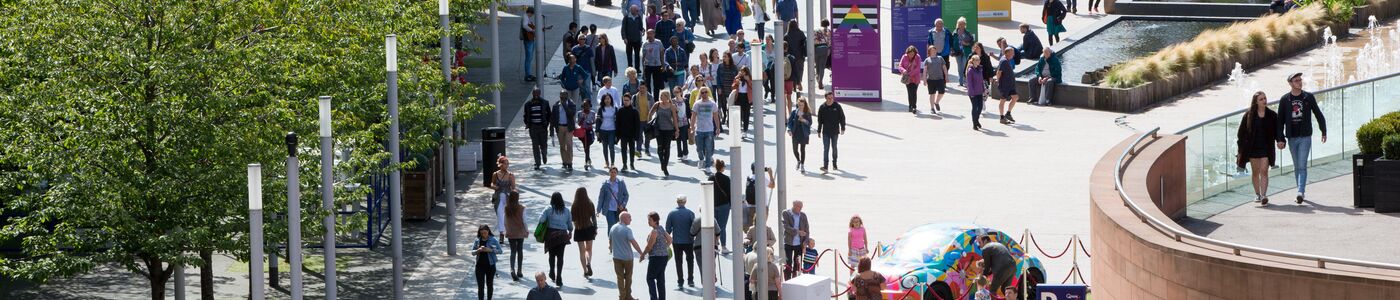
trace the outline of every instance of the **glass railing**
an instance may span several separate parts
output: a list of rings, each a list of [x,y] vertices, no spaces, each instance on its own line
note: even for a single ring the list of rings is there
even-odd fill
[[[1358,150],[1355,133],[1361,125],[1388,112],[1400,111],[1400,72],[1385,76],[1319,91],[1315,95],[1326,119],[1329,139],[1327,143],[1321,143],[1321,134],[1315,130],[1310,158],[1306,162],[1310,167],[1347,159]],[[1186,141],[1188,205],[1224,192],[1250,185],[1248,171],[1236,167],[1234,158],[1237,152],[1236,135],[1244,108],[1184,129],[1177,133],[1188,137]],[[1292,173],[1294,162],[1287,150],[1277,150],[1276,167],[1270,170],[1270,176],[1280,176]],[[1270,193],[1293,188],[1292,180],[1271,183]],[[1326,180],[1325,176],[1309,176],[1310,181]],[[1282,113],[1275,101],[1270,103],[1271,108]]]

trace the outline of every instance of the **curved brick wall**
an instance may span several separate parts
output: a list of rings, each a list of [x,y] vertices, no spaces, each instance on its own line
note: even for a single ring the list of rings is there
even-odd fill
[[[1316,267],[1316,262],[1273,257],[1252,253],[1236,256],[1228,249],[1192,242],[1179,242],[1144,223],[1125,206],[1114,187],[1113,169],[1121,152],[1137,136],[1132,136],[1108,151],[1095,166],[1090,181],[1090,209],[1093,294],[1097,299],[1400,299],[1400,272],[1329,264],[1326,269]],[[1143,208],[1155,207],[1177,214],[1185,207],[1184,136],[1163,136],[1157,139],[1148,138],[1138,148],[1140,152],[1124,162],[1124,190]],[[1157,219],[1165,220],[1169,217],[1161,211],[1150,211]]]

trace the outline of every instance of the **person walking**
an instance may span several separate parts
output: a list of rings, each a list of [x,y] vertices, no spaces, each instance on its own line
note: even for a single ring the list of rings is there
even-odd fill
[[[795,107],[789,114],[786,126],[788,135],[790,136],[794,155],[797,162],[797,168],[801,173],[805,174],[805,159],[807,156],[806,148],[809,142],[810,136],[812,130],[813,114],[805,99],[799,97]]]
[[[595,140],[595,127],[598,115],[592,111],[593,104],[588,102],[584,102],[581,109],[576,117],[576,123],[578,127],[574,132],[575,137],[579,139],[582,144],[582,148],[585,155],[585,170],[591,170],[591,146]]]
[[[983,127],[980,122],[980,117],[984,107],[986,87],[980,57],[973,56],[969,62],[967,68],[963,73],[970,77],[967,81],[967,93],[971,101],[972,111],[971,117],[974,130],[979,130]]]
[[[1302,73],[1296,73],[1288,77],[1290,91],[1282,96],[1279,101],[1278,127],[1276,132],[1277,148],[1282,149],[1288,148],[1294,165],[1294,174],[1298,191],[1296,199],[1296,204],[1302,204],[1305,200],[1308,167],[1312,142],[1313,126],[1313,116],[1317,121],[1317,127],[1321,134],[1320,142],[1327,143],[1327,124],[1324,116],[1313,94],[1302,90]]]
[[[728,35],[733,36],[738,32],[742,32],[742,15],[739,7],[743,4],[743,0],[720,0],[725,4],[723,8],[724,12],[724,25]]]
[[[637,243],[629,226],[632,220],[630,213],[622,212],[619,216],[619,223],[610,226],[608,231],[609,243],[609,250],[612,255],[618,291],[620,300],[632,300],[631,291],[633,280],[634,259],[643,259],[638,254],[645,253]]]
[[[576,189],[573,203],[571,207],[571,220],[575,229],[573,237],[573,241],[577,243],[579,249],[580,265],[583,270],[585,278],[591,278],[593,271],[591,267],[592,251],[593,242],[596,238],[598,230],[596,215],[597,216],[596,208],[594,204],[589,198],[587,190],[583,186]]]
[[[673,35],[670,39],[670,45],[665,52],[665,72],[663,72],[668,87],[674,87],[683,86],[685,79],[685,75],[689,67],[689,53],[685,51],[679,37]]]
[[[973,46],[976,42],[976,36],[967,30],[967,22],[965,18],[959,16],[953,34],[952,55],[957,57],[959,76],[959,86],[966,86],[967,76],[965,73],[967,63],[973,55]]]
[[[677,27],[676,18],[669,7],[662,11],[661,16],[657,23],[652,27],[655,32],[658,39],[667,46],[673,45],[673,41],[680,41],[672,37],[676,37]]]
[[[1054,52],[1049,48],[1043,48],[1043,54],[1039,60],[1032,68],[1035,76],[1028,82],[1030,88],[1031,96],[1027,101],[1036,101],[1040,105],[1049,105],[1052,103],[1055,87],[1061,82],[1062,70],[1061,62],[1058,55],[1054,55]]]
[[[1008,247],[1001,243],[995,240],[993,234],[986,234],[979,237],[978,244],[984,269],[983,273],[991,282],[987,290],[995,292],[1002,291],[1016,276],[1016,262],[1012,256]]]
[[[803,201],[793,201],[790,209],[782,214],[780,221],[783,227],[782,231],[783,239],[783,252],[789,267],[784,268],[785,279],[794,277],[798,273],[801,264],[797,262],[803,255],[803,251],[809,237],[810,223],[806,214],[802,211],[803,207]]]
[[[749,279],[750,290],[755,296],[759,293],[767,293],[767,299],[781,299],[780,288],[783,281],[782,274],[775,258],[772,247],[769,248],[767,253],[768,257],[766,266],[757,265],[757,255],[752,256],[752,262],[745,262],[753,266],[749,269],[749,273],[752,278]],[[756,276],[768,276],[767,287],[762,286],[758,286],[758,280]],[[751,253],[758,253],[756,251]],[[757,299],[756,297],[751,299]]]
[[[740,106],[740,113],[741,131],[747,134],[749,127],[752,103],[753,102],[749,94],[751,81],[749,66],[741,66],[733,82],[734,99],[730,102]]]
[[[657,133],[658,143],[657,152],[660,159],[661,168],[664,175],[663,179],[669,177],[669,171],[668,167],[669,163],[670,144],[673,139],[676,139],[678,134],[676,130],[678,122],[670,90],[662,90],[657,103],[653,105],[652,114],[650,117],[651,123]]]
[[[493,208],[496,213],[496,221],[495,225],[500,229],[499,235],[504,236],[506,227],[506,220],[507,216],[506,209],[510,193],[518,192],[515,175],[509,171],[509,159],[503,154],[497,157],[497,165],[499,169],[493,173],[488,188],[492,188],[494,192],[492,198]]]
[[[865,258],[869,254],[867,234],[861,217],[857,214],[852,216],[848,224],[848,262],[853,265],[858,265],[860,259]]]
[[[572,160],[573,140],[572,135],[576,125],[574,118],[577,114],[577,109],[576,105],[571,98],[569,92],[560,92],[560,98],[552,108],[550,120],[555,129],[558,140],[557,144],[560,149],[562,165],[565,171],[573,171]]]
[[[686,25],[687,24],[700,24],[700,8],[697,0],[679,0],[682,11],[682,17]]]
[[[665,268],[669,260],[669,256],[668,252],[673,242],[671,238],[661,226],[659,214],[655,212],[651,212],[647,214],[648,221],[648,225],[651,229],[647,239],[646,246],[640,252],[644,254],[640,259],[642,260],[651,259],[647,266],[647,271],[645,280],[651,300],[663,300],[666,298],[665,283]]]
[[[578,76],[579,81],[575,89],[576,93],[573,98],[581,102],[591,102],[595,100],[593,95],[595,79],[594,80],[595,69],[594,48],[585,42],[588,35],[587,33],[580,33],[577,44],[571,49],[570,53],[575,59],[575,64],[583,69]],[[566,72],[570,68],[566,68]]]
[[[699,93],[699,98],[693,108],[693,116],[690,120],[690,134],[695,142],[698,153],[699,164],[702,169],[708,173],[710,168],[713,164],[713,159],[715,144],[715,138],[721,121],[720,114],[721,108],[716,102],[712,100],[711,88],[700,88]]]
[[[571,237],[574,229],[572,221],[572,215],[563,198],[562,193],[554,192],[551,197],[550,207],[543,211],[540,219],[546,223],[545,250],[547,254],[550,273],[557,285],[562,287],[563,255]]]
[[[603,182],[599,190],[598,202],[600,207],[599,212],[604,215],[609,229],[618,222],[620,213],[626,212],[630,197],[626,183],[622,179],[617,177],[617,168],[609,168],[609,179]]]
[[[698,21],[692,24],[699,25],[703,25],[706,34],[711,37],[716,37],[717,35],[715,31],[724,21],[724,13],[720,6],[722,0],[698,0],[699,9],[701,10],[701,17],[702,21]]]
[[[1251,181],[1256,197],[1256,201],[1264,205],[1268,204],[1267,192],[1269,179],[1268,168],[1275,164],[1275,149],[1273,148],[1278,125],[1278,116],[1276,112],[1268,108],[1267,98],[1264,92],[1258,91],[1251,98],[1249,108],[1243,115],[1237,133],[1237,167],[1243,169],[1247,162],[1250,166]]]
[[[587,69],[578,64],[579,57],[571,53],[565,54],[567,64],[557,77],[563,90],[567,93],[570,99],[577,99],[588,102],[587,98],[580,98],[587,96],[587,89],[586,85],[589,80],[589,77]],[[575,48],[584,47],[582,43],[574,46]]]
[[[928,52],[930,57],[935,53],[940,57],[945,64],[944,68],[950,68],[946,64],[949,64],[949,55],[952,53],[951,50],[956,43],[952,32],[946,29],[943,19],[935,19],[933,28],[928,31],[926,41],[928,46],[935,47],[940,51],[936,52]]]
[[[604,95],[605,94],[611,97],[612,103],[610,106],[614,108],[620,108],[621,106],[620,100],[623,91],[614,86],[613,77],[609,76],[604,76],[600,81],[600,87],[597,93],[596,99],[593,99],[597,111],[601,112],[603,107],[596,105],[601,105],[601,101]]]
[[[597,128],[598,136],[602,140],[603,156],[605,163],[605,168],[615,167],[616,157],[617,130],[619,107],[614,104],[618,102],[610,95],[604,95],[600,101],[600,107],[596,116],[598,121]],[[610,79],[605,79],[605,81],[610,81]]]
[[[492,233],[489,225],[481,225],[478,230],[477,238],[473,244],[473,253],[476,259],[475,272],[479,300],[493,299],[494,285],[494,279],[496,270],[495,264],[497,260],[497,255],[501,250],[499,242]]]
[[[907,102],[908,106],[907,111],[918,115],[917,104],[917,91],[920,79],[923,78],[921,64],[921,59],[915,47],[911,45],[907,47],[901,59],[898,67],[901,74],[901,83],[905,85],[907,92]]]
[[[823,143],[823,166],[820,170],[825,174],[828,172],[827,163],[830,162],[833,169],[840,170],[837,161],[838,157],[837,142],[840,135],[843,135],[846,130],[846,122],[844,112],[841,105],[834,100],[834,93],[829,92],[825,94],[825,102],[819,107],[817,116],[818,122],[818,126],[817,130],[821,136]]]
[[[688,282],[690,287],[694,287],[694,273],[696,240],[692,232],[696,214],[685,207],[688,198],[684,195],[677,195],[676,200],[677,207],[667,214],[665,226],[665,231],[670,234],[676,263],[677,283],[678,291],[684,282]],[[685,269],[681,267],[684,259]]]
[[[593,76],[601,85],[605,79],[615,77],[619,69],[614,47],[610,44],[610,40],[606,34],[599,34],[598,37],[599,44],[595,48],[594,58],[597,71]],[[610,85],[603,85],[611,89],[614,94],[617,90]],[[615,101],[619,95],[613,94]]]
[[[528,237],[530,233],[525,224],[524,215],[524,207],[520,202],[518,192],[509,192],[509,200],[505,208],[506,216],[506,236],[511,253],[509,257],[509,263],[510,271],[513,281],[519,281],[523,274],[523,245],[524,239]]]
[[[527,127],[531,142],[531,149],[534,160],[534,170],[540,170],[542,165],[547,163],[548,155],[548,139],[551,134],[550,127],[551,123],[549,119],[551,107],[541,96],[541,92],[539,88],[532,89],[532,97],[524,105],[523,121]]]
[[[637,149],[637,138],[639,131],[639,114],[633,102],[631,94],[624,94],[622,99],[623,107],[617,111],[615,119],[615,128],[616,140],[621,142],[622,161],[621,162],[623,172],[627,171],[630,164],[635,170],[635,157]],[[616,167],[616,160],[614,164],[609,166],[610,169]]]
[[[525,300],[562,300],[560,293],[556,288],[548,285],[545,273],[543,272],[536,272],[535,274],[536,286],[530,289]]]
[[[922,67],[923,80],[926,86],[927,84],[929,105],[932,113],[936,114],[941,111],[940,101],[946,93],[946,85],[948,74],[948,64],[943,56],[930,54],[923,60]],[[929,46],[926,53],[939,53],[938,46]]]
[[[859,260],[857,265],[858,275],[852,278],[849,285],[851,287],[854,300],[877,300],[882,299],[881,291],[885,282],[885,276],[875,271],[871,270],[871,259],[862,257]]]
[[[1059,0],[1049,0],[1045,5],[1043,9],[1042,17],[1046,24],[1047,36],[1050,47],[1061,40],[1060,34],[1067,31],[1063,23],[1064,20],[1067,15],[1067,11],[1064,3]]]
[[[824,80],[825,74],[830,65],[831,50],[830,45],[831,38],[830,21],[823,18],[820,22],[820,28],[813,31],[813,40],[815,56],[814,60],[817,86],[818,89],[825,89]]]
[[[718,237],[718,243],[720,247],[720,253],[723,255],[728,255],[729,251],[727,247],[727,230],[728,221],[731,211],[730,186],[731,182],[729,177],[725,172],[725,160],[716,160],[714,164],[715,168],[715,172],[711,175],[707,177],[707,180],[713,182],[714,196],[713,202],[715,211],[713,212],[716,223],[715,230]]]
[[[1011,112],[1018,100],[1018,95],[1015,86],[1014,66],[1013,62],[1015,50],[1009,47],[1003,49],[1003,54],[996,72],[996,77],[997,87],[1001,97],[999,104],[999,111],[1002,116],[1001,124],[1007,124],[1017,123]]]
[[[624,17],[621,31],[624,40],[627,63],[627,68],[641,68],[641,51],[644,26],[639,6],[633,5],[628,8],[628,10]]]
[[[695,89],[688,90],[684,89],[680,86],[676,86],[672,90],[673,97],[672,101],[676,111],[677,122],[676,125],[676,155],[676,159],[683,163],[688,163],[689,145],[691,141],[690,110],[690,101],[694,101]]]
[[[712,91],[714,96],[719,103],[721,119],[719,125],[728,124],[728,108],[730,103],[736,103],[731,101],[732,93],[739,70],[739,66],[735,64],[732,55],[725,54],[720,57],[719,69],[716,73],[716,78],[718,89]],[[728,128],[724,130],[735,130],[732,128]]]
[[[664,88],[666,80],[664,55],[665,47],[662,41],[657,39],[655,30],[651,29],[646,32],[647,41],[642,45],[642,63],[647,80],[646,84],[650,87],[648,96],[652,99],[658,98],[660,91]]]

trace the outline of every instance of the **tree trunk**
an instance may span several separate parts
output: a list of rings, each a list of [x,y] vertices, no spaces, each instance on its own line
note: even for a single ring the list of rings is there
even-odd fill
[[[147,270],[147,275],[151,290],[150,292],[152,300],[165,300],[165,291],[164,289],[171,273],[167,272],[161,259],[153,257],[145,259]]]
[[[202,261],[200,268],[201,296],[201,300],[214,300],[214,285],[212,273],[212,250],[206,249],[202,249],[198,252]]]

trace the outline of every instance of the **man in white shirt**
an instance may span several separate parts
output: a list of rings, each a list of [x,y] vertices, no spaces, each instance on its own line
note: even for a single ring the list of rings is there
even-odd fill
[[[605,76],[602,80],[603,85],[597,92],[593,101],[595,107],[602,104],[601,100],[603,95],[610,95],[614,107],[620,109],[622,106],[621,95],[621,91],[613,86],[612,83],[611,77]]]

